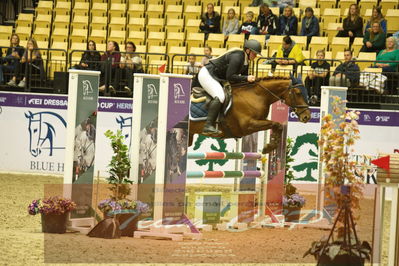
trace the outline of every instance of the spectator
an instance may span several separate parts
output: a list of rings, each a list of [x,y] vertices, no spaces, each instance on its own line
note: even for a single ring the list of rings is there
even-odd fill
[[[107,44],[107,50],[101,57],[101,61],[103,62],[102,66],[102,70],[100,82],[102,84],[99,89],[100,92],[104,92],[107,84],[108,86],[111,81],[112,85],[109,86],[112,92],[115,93],[115,84],[119,84],[119,72],[116,70],[119,68],[119,64],[121,57],[119,50],[119,46],[117,42],[113,41],[109,41]]]
[[[219,14],[218,13],[214,11],[214,6],[212,3],[208,3],[207,8],[207,12],[203,14],[202,13],[200,27],[201,32],[208,34],[209,33],[220,33],[220,22],[221,18]]]
[[[386,49],[380,51],[377,56],[376,61],[376,67],[382,68],[382,73],[387,76],[388,80],[387,81],[387,91],[393,94],[393,90],[397,87],[398,81],[397,73],[398,69],[399,54],[399,50],[397,48],[397,43],[394,37],[388,37],[386,40]],[[383,62],[379,63],[378,61],[397,61],[395,62]]]
[[[343,20],[343,27],[339,27],[336,29],[340,32],[338,32],[337,37],[350,37],[350,44],[352,44],[354,40],[354,38],[363,36],[362,31],[363,33],[363,21],[361,17],[359,15],[359,9],[357,4],[352,4],[349,9],[347,17]]]
[[[305,10],[305,16],[302,20],[302,24],[300,36],[307,36],[307,46],[310,43],[312,36],[319,36],[319,23],[318,19],[314,16],[314,12],[312,8],[308,6]]]
[[[201,63],[197,62],[196,61],[196,57],[194,56],[189,56],[188,59],[188,63],[185,68],[185,74],[192,75],[194,76],[197,75],[201,67]]]
[[[364,45],[363,46],[360,51],[361,52],[374,52],[378,53],[385,48],[386,35],[385,34],[381,28],[379,23],[375,21],[372,25],[372,27],[367,30],[363,40]]]
[[[209,63],[209,60],[212,59],[213,55],[212,57],[212,48],[209,46],[205,46],[204,49],[204,55],[206,55],[202,58],[201,62],[201,66],[204,66]]]
[[[20,61],[16,61],[18,62],[15,68],[14,76],[11,79],[6,85],[12,86],[16,86],[17,79],[21,79],[17,87],[23,88],[26,86],[26,82],[28,75],[29,71],[28,70],[28,66],[30,66],[31,74],[40,74],[40,80],[44,80],[45,76],[42,57],[37,44],[36,40],[30,37],[27,43],[27,47]]]
[[[292,6],[288,6],[284,8],[284,13],[279,18],[279,35],[297,35],[298,21],[297,17],[295,15]]]
[[[268,40],[270,36],[270,35],[274,35],[277,34],[278,28],[278,16],[274,15],[272,11],[267,4],[262,4],[260,7],[260,15],[258,16],[257,25],[260,34],[265,35],[265,39]]]
[[[136,73],[143,73],[142,60],[140,56],[134,54],[136,50],[136,45],[132,42],[127,42],[126,45],[126,53],[121,58],[120,62],[120,66],[122,74],[122,79],[127,81],[125,87],[124,85],[124,90],[128,92],[131,94],[133,90],[133,74]]]
[[[359,82],[360,78],[360,71],[359,66],[352,61],[352,57],[353,55],[351,50],[349,49],[345,49],[344,52],[344,58],[345,62],[339,65],[335,70],[332,77],[330,78],[329,83],[330,86],[339,86],[352,87],[356,86]]]
[[[224,20],[223,29],[224,39],[227,40],[230,34],[234,34],[238,33],[239,29],[239,22],[236,16],[235,11],[232,7],[228,11],[228,15],[225,21]]]
[[[5,57],[0,59],[0,84],[1,86],[4,82],[4,74],[7,73],[14,73],[19,60],[21,59],[24,53],[24,48],[19,45],[20,40],[18,35],[16,34],[12,34],[11,37],[10,42],[10,46],[7,50],[6,55]]]
[[[311,65],[311,70],[308,75],[305,81],[305,85],[308,91],[308,95],[310,96],[310,104],[311,102],[314,106],[320,98],[321,92],[321,86],[327,86],[329,83],[329,77],[330,65],[327,61],[323,61],[325,58],[325,50],[317,50],[316,56],[318,60]]]
[[[74,66],[75,69],[90,70],[100,70],[100,65],[101,57],[100,53],[96,50],[96,44],[94,41],[90,40],[87,44],[86,50],[83,54],[81,60],[79,64]]]
[[[258,32],[257,23],[253,21],[254,17],[254,13],[252,11],[248,11],[246,15],[246,21],[240,26],[239,33],[241,34],[245,34],[245,39],[248,40],[249,36],[252,34],[258,34]]]
[[[301,64],[305,58],[300,47],[288,36],[285,36],[283,39],[282,45],[280,45],[277,51],[276,57],[279,58],[288,58],[284,59],[276,59],[276,63],[282,65],[292,65]],[[291,58],[293,59],[288,59],[289,58]]]
[[[381,7],[377,6],[374,6],[372,11],[372,15],[370,19],[367,23],[365,29],[365,34],[370,27],[371,29],[372,24],[375,22],[379,23],[381,26],[381,27],[385,34],[387,33],[387,21],[385,20],[383,15],[381,11]]]
[[[249,5],[251,6],[255,6],[253,7],[260,6],[263,4],[267,4],[270,7],[277,7],[278,5],[278,1],[276,0],[253,0],[253,2]]]

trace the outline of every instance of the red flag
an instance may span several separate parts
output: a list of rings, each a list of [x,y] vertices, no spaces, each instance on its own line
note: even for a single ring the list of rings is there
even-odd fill
[[[389,170],[390,168],[390,156],[388,155],[389,156],[382,157],[371,161],[371,163],[372,163],[377,166],[384,169]]]
[[[166,63],[164,64],[158,68],[158,69],[160,73],[164,73],[166,69]]]

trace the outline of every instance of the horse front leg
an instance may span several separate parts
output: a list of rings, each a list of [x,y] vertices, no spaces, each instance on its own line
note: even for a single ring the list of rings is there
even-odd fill
[[[281,136],[283,128],[282,124],[274,121],[266,120],[253,120],[255,121],[251,121],[248,127],[248,130],[252,132],[264,131],[267,130],[272,129],[272,134],[271,134],[269,143],[265,145],[262,151],[263,154],[269,153],[277,148],[278,145],[281,139]]]

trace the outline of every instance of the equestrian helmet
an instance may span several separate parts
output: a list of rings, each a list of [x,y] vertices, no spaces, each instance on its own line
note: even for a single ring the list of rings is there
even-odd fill
[[[257,54],[261,55],[261,52],[262,48],[260,42],[254,39],[250,39],[252,40],[247,40],[244,45],[244,49],[249,49]]]

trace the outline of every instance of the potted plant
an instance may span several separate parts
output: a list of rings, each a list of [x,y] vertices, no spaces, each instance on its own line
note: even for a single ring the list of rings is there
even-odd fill
[[[344,106],[345,101],[337,97],[333,97],[333,103],[332,108],[333,114],[329,114],[322,118],[323,120],[319,145],[322,150],[321,157],[325,171],[325,191],[331,193],[325,193],[328,200],[335,202],[336,207],[334,224],[327,239],[325,238],[313,243],[311,248],[304,255],[313,254],[318,261],[318,265],[364,265],[365,260],[369,259],[371,250],[370,245],[366,242],[361,242],[357,236],[353,211],[360,208],[359,203],[362,196],[362,189],[363,179],[354,174],[359,166],[354,162],[350,160],[353,150],[352,146],[359,137],[359,131],[357,121],[359,117],[359,112],[352,111],[348,112]],[[364,164],[360,166],[363,171],[366,167]]]
[[[120,129],[115,133],[109,130],[107,130],[104,135],[111,140],[111,146],[113,150],[113,155],[108,166],[109,170],[108,171],[110,175],[107,179],[108,183],[111,185],[110,189],[113,194],[109,198],[102,201],[98,204],[98,208],[103,212],[104,218],[111,217],[115,217],[119,222],[122,236],[133,236],[133,232],[137,230],[138,214],[150,211],[149,210],[148,205],[139,201],[132,200],[127,198],[131,192],[130,186],[133,182],[129,178],[129,172],[131,167],[128,152],[128,147],[124,143],[124,137]]]
[[[291,164],[294,160],[291,154],[292,149],[293,145],[293,138],[287,138],[286,157],[285,174],[284,191],[285,191],[283,199],[283,213],[285,217],[285,222],[298,222],[299,220],[300,212],[301,208],[305,205],[306,201],[305,198],[297,193],[297,188],[291,183],[295,178],[291,169]]]
[[[47,233],[65,233],[66,231],[67,220],[69,212],[76,208],[76,204],[71,200],[60,197],[47,197],[49,198],[39,199],[33,200],[31,204],[29,204],[28,209],[28,213],[31,215],[41,214],[42,232]]]

